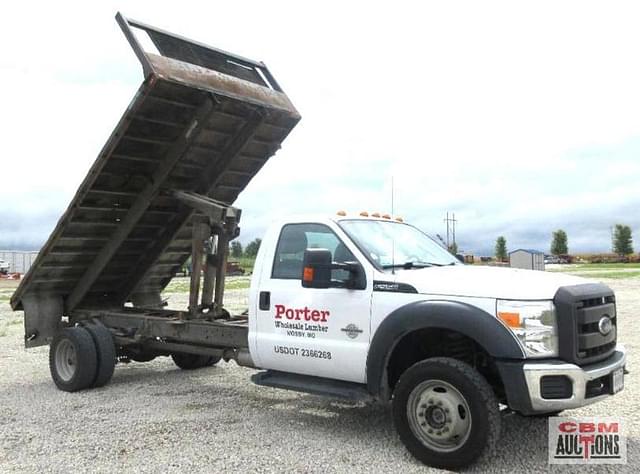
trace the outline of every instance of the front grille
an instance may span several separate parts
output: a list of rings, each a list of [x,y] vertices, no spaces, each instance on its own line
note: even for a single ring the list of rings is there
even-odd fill
[[[558,327],[560,347],[560,356],[567,361],[580,365],[593,363],[606,358],[615,350],[617,335],[617,324],[615,298],[612,291],[604,285],[598,284],[585,284],[559,288],[554,299],[558,318]],[[611,324],[611,331],[606,334],[601,334],[599,325],[604,317],[609,317]]]
[[[611,352],[616,344],[616,315],[615,300],[613,295],[600,297],[585,299],[578,302],[576,312],[578,337],[577,356],[581,359],[592,359],[603,354],[607,354]],[[604,335],[600,332],[599,324],[601,320],[606,317],[610,319],[612,328],[608,334]]]

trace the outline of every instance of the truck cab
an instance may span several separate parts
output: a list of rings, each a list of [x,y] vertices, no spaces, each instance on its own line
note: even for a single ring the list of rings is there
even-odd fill
[[[495,408],[499,402],[524,415],[548,415],[601,400],[623,389],[625,349],[617,343],[615,297],[608,287],[578,277],[536,271],[465,265],[419,229],[389,216],[353,215],[342,212],[331,218],[301,217],[276,223],[266,232],[257,258],[251,286],[249,329],[250,352],[257,367],[278,373],[291,373],[361,384],[380,401],[395,399],[408,372],[431,360],[459,361],[489,385]],[[415,410],[398,409],[397,426],[408,426],[405,442],[409,448],[416,437],[424,441],[412,452],[433,465],[458,445],[441,431],[428,432],[438,422],[428,422],[422,431],[419,420],[424,418],[425,408],[420,404]],[[420,383],[413,384],[409,396],[426,397],[451,408],[451,412],[473,412],[471,400],[483,391],[477,386],[467,394],[453,382],[442,381],[443,385],[424,388],[422,395],[414,393]],[[460,438],[468,434],[464,417],[449,418]],[[431,446],[439,459],[425,454],[424,445]],[[491,433],[489,417],[480,423]]]

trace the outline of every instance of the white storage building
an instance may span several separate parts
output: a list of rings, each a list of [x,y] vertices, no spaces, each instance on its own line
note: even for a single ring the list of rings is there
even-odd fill
[[[36,251],[26,251],[4,250],[0,250],[0,260],[3,260],[9,264],[9,272],[18,272],[22,274],[26,273],[39,253]]]
[[[510,263],[510,267],[516,268],[545,271],[544,258],[544,253],[540,251],[531,249],[518,249],[513,251],[509,252]]]

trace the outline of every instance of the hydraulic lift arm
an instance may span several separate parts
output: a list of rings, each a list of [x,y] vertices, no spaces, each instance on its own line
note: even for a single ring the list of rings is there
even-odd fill
[[[228,312],[223,308],[224,285],[229,242],[238,236],[240,231],[238,226],[241,214],[241,210],[227,204],[197,193],[182,191],[173,191],[172,195],[183,204],[188,206],[199,212],[194,221],[192,243],[192,266],[188,313],[190,318],[210,318],[214,319],[229,318]],[[198,304],[203,269],[204,279],[200,304]]]

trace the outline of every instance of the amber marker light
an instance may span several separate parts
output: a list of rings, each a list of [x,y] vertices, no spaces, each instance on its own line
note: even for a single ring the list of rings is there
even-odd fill
[[[337,214],[339,216],[347,216],[346,211],[343,210],[337,211],[336,215]]]
[[[383,219],[387,219],[387,220],[391,219],[391,216],[388,214],[384,214],[381,216]]]
[[[371,217],[379,218],[381,217],[380,214],[381,213],[375,212],[371,214]]]
[[[362,217],[369,217],[369,215],[367,211],[363,211],[358,214]]]
[[[313,281],[314,275],[314,269],[311,267],[305,267],[303,271],[303,279],[304,281],[309,282]]]
[[[395,220],[398,222],[403,223],[404,221],[402,217],[395,217]]]
[[[510,312],[498,312],[498,316],[508,327],[517,328],[521,327],[520,317],[520,313]]]

